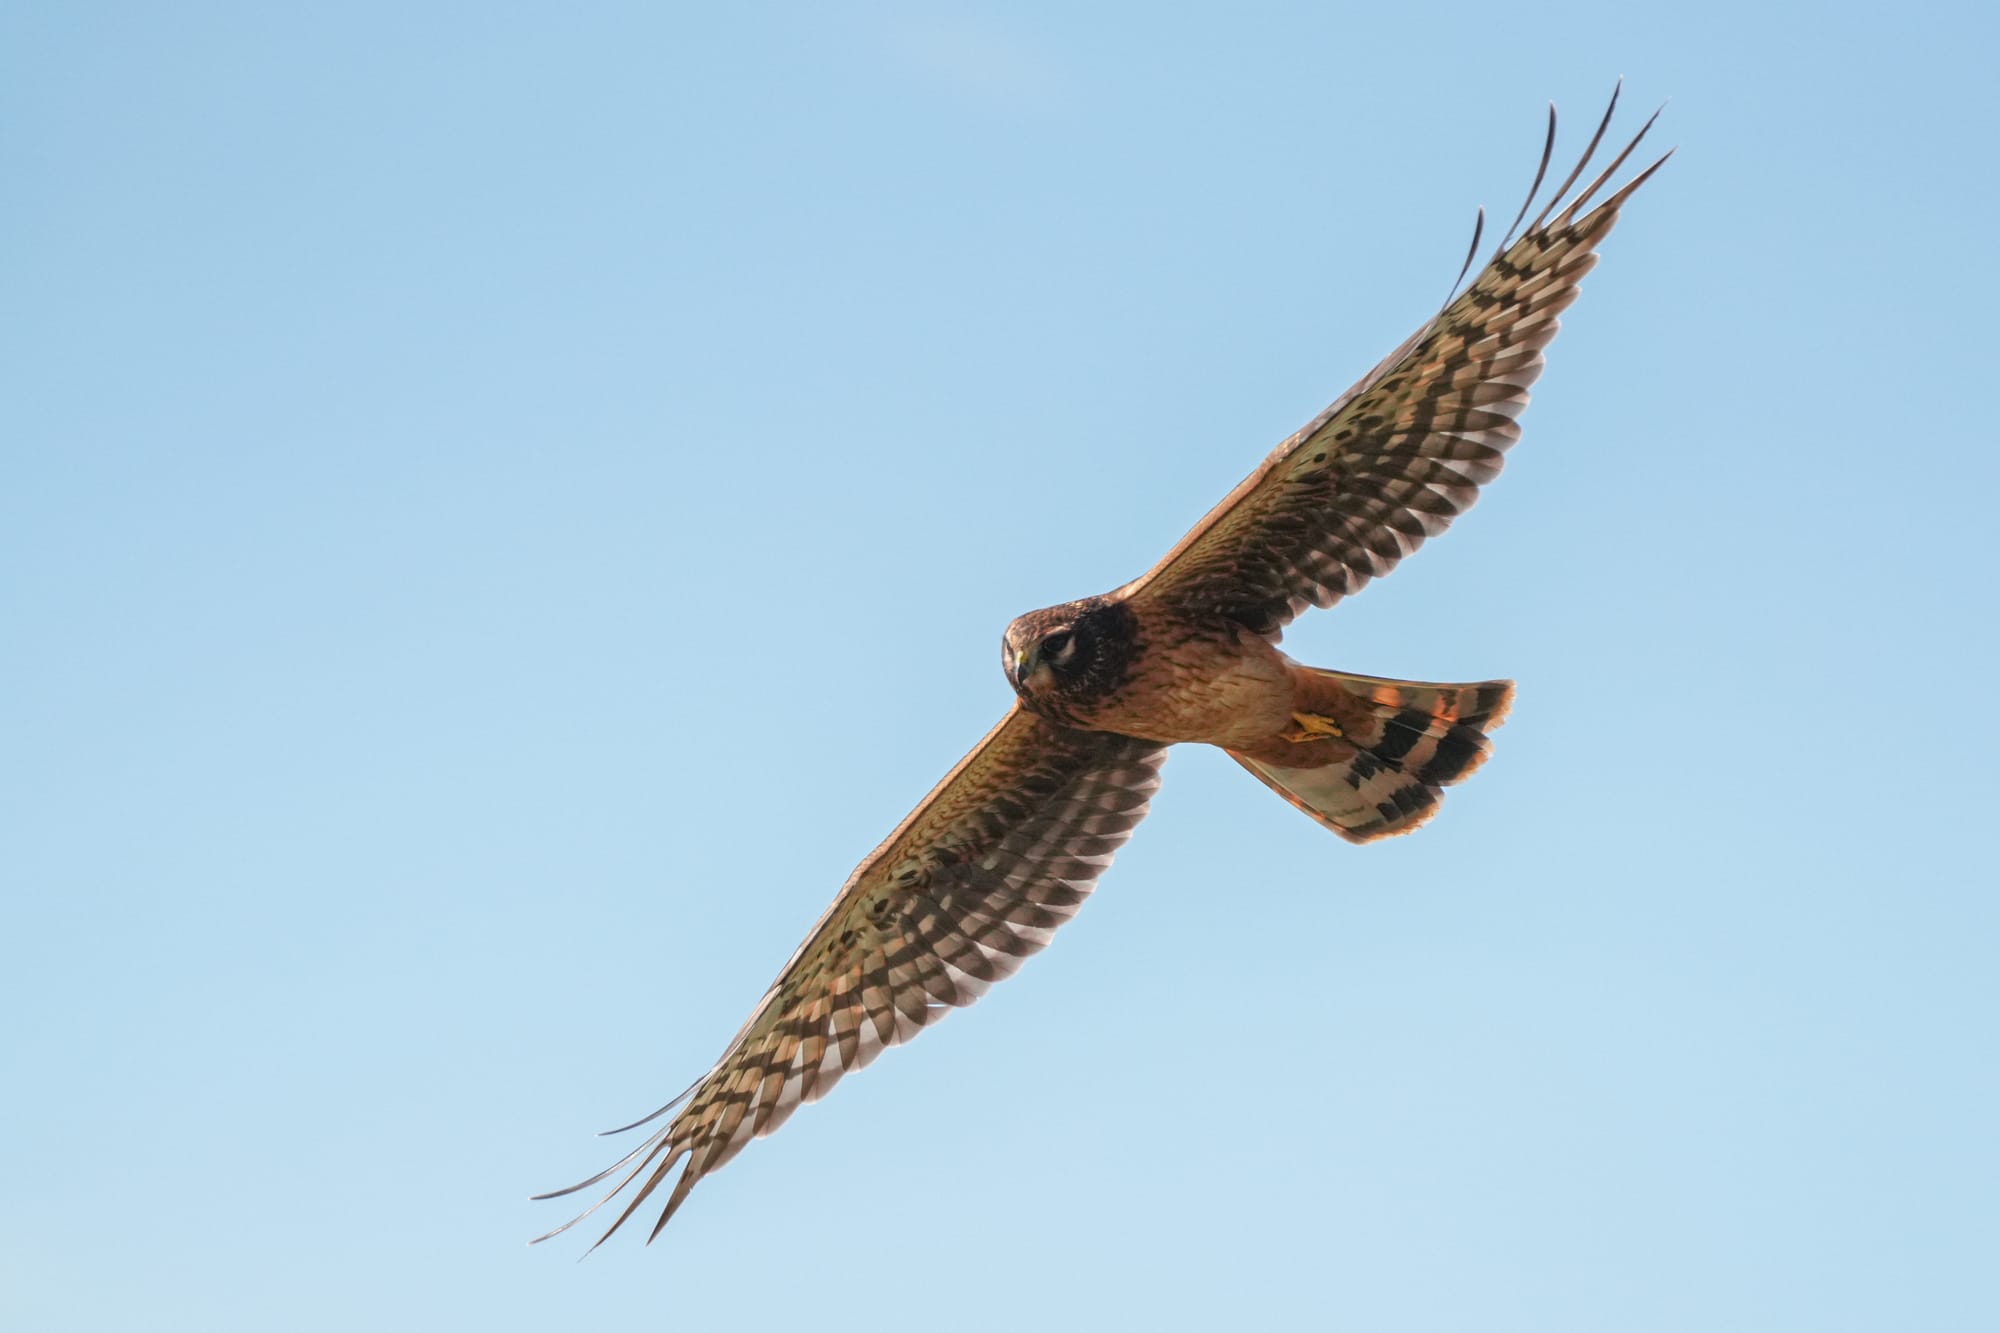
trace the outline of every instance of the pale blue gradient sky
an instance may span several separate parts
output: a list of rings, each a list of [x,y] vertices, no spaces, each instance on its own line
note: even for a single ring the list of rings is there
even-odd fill
[[[0,13],[0,449],[1,1001],[0,1325],[26,1329],[1329,1327],[1380,1330],[1942,1330],[2000,1326],[1994,742],[1994,217],[1991,7],[1481,6],[968,6],[66,5]],[[1478,205],[1511,216],[1557,99],[1566,161],[1617,77],[1680,155],[1635,201],[1556,345],[1511,467],[1476,512],[1392,578],[1287,637],[1300,659],[1381,674],[1521,681],[1495,760],[1419,836],[1364,850],[1339,844],[1212,753],[1175,754],[1154,812],[1077,922],[1015,982],[848,1083],[706,1184],[655,1247],[521,1244],[565,1214],[525,1197],[593,1171],[619,1149],[588,1134],[651,1108],[708,1063],[851,867],[1007,705],[996,642],[1013,613],[1114,585],[1145,567],[1267,450],[1403,337],[1443,297]]]

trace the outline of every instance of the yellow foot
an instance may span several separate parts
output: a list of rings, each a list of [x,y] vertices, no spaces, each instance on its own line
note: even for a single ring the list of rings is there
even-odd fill
[[[1336,720],[1313,714],[1293,713],[1294,725],[1280,734],[1282,739],[1295,743],[1305,743],[1325,738],[1344,738],[1344,732]]]

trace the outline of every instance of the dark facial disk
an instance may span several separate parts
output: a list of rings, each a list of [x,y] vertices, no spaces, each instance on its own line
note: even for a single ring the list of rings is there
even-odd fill
[[[1098,702],[1110,697],[1127,679],[1137,652],[1136,618],[1122,602],[1093,598],[1025,614],[1010,625],[1003,643],[1004,665],[1017,693],[1031,708],[1053,719],[1074,724]]]

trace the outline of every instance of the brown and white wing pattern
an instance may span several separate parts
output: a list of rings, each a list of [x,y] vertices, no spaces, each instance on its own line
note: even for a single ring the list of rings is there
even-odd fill
[[[556,1195],[573,1193],[625,1171],[592,1212],[644,1175],[639,1189],[604,1235],[608,1239],[685,1158],[685,1164],[651,1233],[656,1236],[699,1179],[724,1165],[752,1139],[775,1131],[798,1105],[821,1098],[836,1081],[1010,975],[1077,911],[1096,879],[1143,816],[1156,786],[1165,748],[1146,741],[1061,728],[1025,712],[1018,704],[852,875],[714,1067],[658,1115],[674,1112],[663,1128],[613,1167]]]
[[[1389,570],[1473,503],[1480,487],[1498,474],[1550,342],[1626,199],[1664,162],[1662,158],[1586,213],[1583,209],[1631,154],[1652,122],[1558,213],[1554,211],[1592,157],[1611,119],[1608,109],[1583,159],[1519,239],[1503,245],[1464,292],[1327,410],[1280,446],[1153,569],[1121,591],[1135,601],[1197,616],[1224,615],[1272,637],[1308,605],[1327,607]]]

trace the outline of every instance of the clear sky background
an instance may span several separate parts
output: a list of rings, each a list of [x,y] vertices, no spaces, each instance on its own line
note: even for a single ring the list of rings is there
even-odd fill
[[[1990,6],[863,6],[14,5],[0,13],[0,674],[1,1325],[14,1329],[1327,1327],[1375,1330],[1949,1330],[2000,1327],[2000,967],[1995,868],[1995,127]],[[1481,205],[1510,217],[1559,101],[1565,166],[1622,73],[1630,127],[1670,97],[1657,137],[1681,152],[1632,204],[1553,351],[1510,468],[1473,515],[1383,583],[1287,637],[1299,659],[1379,674],[1521,682],[1494,761],[1418,836],[1357,850],[1322,832],[1213,752],[1176,752],[1152,816],[1057,944],[979,1006],[875,1065],[703,1185],[658,1244],[523,1243],[568,1214],[526,1196],[585,1176],[623,1149],[589,1134],[649,1110],[707,1065],[851,868],[1008,705],[996,645],[1010,616],[1140,572],[1265,453],[1436,309]]]

